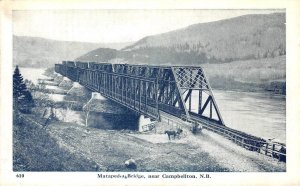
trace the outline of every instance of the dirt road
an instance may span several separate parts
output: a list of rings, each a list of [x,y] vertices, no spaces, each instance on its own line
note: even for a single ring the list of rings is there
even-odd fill
[[[87,128],[73,124],[67,123],[54,123],[47,129],[50,134],[58,143],[61,147],[73,153],[82,155],[84,157],[97,163],[99,171],[141,171],[145,172],[150,171],[155,172],[166,171],[171,172],[175,171],[186,172],[211,172],[244,171],[285,171],[285,163],[279,162],[268,157],[249,151],[237,146],[218,135],[204,131],[201,135],[195,136],[189,134],[184,138],[169,141],[166,135],[162,134],[144,134],[125,131],[103,130],[91,128]],[[124,162],[130,158],[135,159],[138,165],[136,170],[132,170],[128,169],[124,166]]]

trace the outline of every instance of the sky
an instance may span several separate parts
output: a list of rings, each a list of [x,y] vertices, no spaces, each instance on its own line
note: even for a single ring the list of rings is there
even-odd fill
[[[26,36],[41,37],[49,39],[68,41],[79,41],[84,42],[107,43],[130,42],[139,40],[146,36],[158,34],[181,28],[198,23],[210,22],[239,16],[249,14],[265,14],[285,11],[283,10],[28,10],[17,10],[13,12],[13,35]]]

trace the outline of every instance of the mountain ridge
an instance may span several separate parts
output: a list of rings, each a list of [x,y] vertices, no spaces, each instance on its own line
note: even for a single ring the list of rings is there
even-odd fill
[[[20,36],[14,35],[13,38],[13,64],[25,67],[42,68],[52,67],[55,63],[59,63],[64,60],[73,60],[77,57],[97,48],[102,47],[112,47],[119,49],[123,47],[129,43],[93,43],[73,41],[62,41],[44,38],[40,37]]]

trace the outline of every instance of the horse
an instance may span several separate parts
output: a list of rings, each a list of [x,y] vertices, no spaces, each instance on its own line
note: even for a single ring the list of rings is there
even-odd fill
[[[173,139],[175,139],[175,137],[180,135],[183,131],[181,128],[178,128],[177,131],[171,130],[166,130],[165,133],[166,134],[168,135],[169,140],[171,140],[171,137],[169,136],[173,136]]]

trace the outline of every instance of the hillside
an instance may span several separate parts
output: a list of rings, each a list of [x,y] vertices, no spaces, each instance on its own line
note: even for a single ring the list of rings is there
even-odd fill
[[[123,49],[125,51],[130,51],[137,53],[145,58],[153,58],[162,57],[167,60],[169,57],[171,62],[180,63],[186,62],[191,63],[201,63],[208,62],[213,63],[228,62],[236,60],[265,58],[268,57],[274,57],[286,54],[285,47],[285,13],[275,13],[273,14],[263,14],[247,15],[229,19],[206,23],[201,23],[193,25],[177,30],[157,35],[148,36],[138,41],[134,44]]]
[[[107,47],[119,49],[125,46],[130,43],[88,43],[80,42],[60,41],[52,40],[41,38],[36,37],[14,36],[13,39],[13,61],[14,65],[18,65],[24,67],[33,67],[38,68],[53,67],[54,64],[62,61],[63,60],[73,60],[77,57],[82,55],[90,51],[100,47]]]

